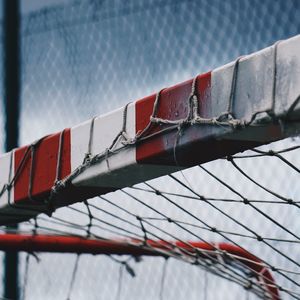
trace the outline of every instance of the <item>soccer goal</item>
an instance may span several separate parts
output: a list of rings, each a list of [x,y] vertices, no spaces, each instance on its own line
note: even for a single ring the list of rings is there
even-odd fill
[[[25,268],[24,296],[31,272],[29,261],[37,259],[36,252],[77,253],[67,298],[71,298],[83,254],[96,255],[115,262],[118,267],[112,273],[115,277],[115,287],[109,287],[118,299],[138,299],[124,292],[123,285],[131,285],[140,299],[145,292],[153,299],[174,299],[183,281],[187,287],[186,298],[196,289],[201,289],[203,297],[220,297],[230,292],[230,299],[241,299],[245,294],[254,299],[300,299],[299,192],[300,75],[300,36],[295,36],[247,56],[240,57],[228,64],[184,82],[161,90],[154,94],[130,103],[119,109],[91,119],[79,125],[44,137],[26,146],[14,150],[0,157],[0,225],[21,223],[19,230],[5,230],[0,236],[0,250],[24,251],[28,253]],[[143,264],[152,264],[151,273],[143,271]],[[282,182],[287,176],[289,185],[283,187]],[[250,167],[257,164],[264,165],[258,170]],[[106,268],[106,259],[97,268]],[[98,282],[105,285],[105,276]],[[228,174],[236,173],[234,181]],[[176,277],[178,282],[171,281],[177,271]]]

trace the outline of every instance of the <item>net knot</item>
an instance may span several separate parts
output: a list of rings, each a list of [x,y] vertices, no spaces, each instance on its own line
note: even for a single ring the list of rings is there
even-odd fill
[[[256,237],[259,242],[262,242],[263,240],[263,238],[261,236],[257,235],[257,237]]]
[[[230,121],[229,119],[229,124],[235,129],[242,127],[243,129],[246,125],[246,122],[242,120],[235,119],[231,119]]]
[[[83,164],[85,164],[90,163],[92,156],[92,154],[88,152],[87,152],[84,157]]]
[[[246,290],[251,290],[253,286],[253,283],[250,279],[244,287]]]
[[[217,117],[216,119],[215,117],[211,119],[211,123],[214,125],[218,125],[219,121],[218,122]]]
[[[213,227],[211,229],[212,232],[218,232],[217,228]]]
[[[243,198],[243,203],[247,205],[251,203],[250,202],[249,200],[245,198],[244,200]]]
[[[230,155],[229,155],[225,158],[229,161],[232,162],[233,161],[233,157]]]
[[[272,150],[269,150],[268,153],[270,156],[274,156],[275,154],[276,153]]]
[[[158,190],[155,190],[155,194],[160,196],[161,195],[163,194]]]
[[[5,183],[4,188],[8,191],[10,191],[12,189],[13,185],[10,183],[6,184]]]
[[[271,266],[271,270],[274,272],[277,272],[277,268],[273,266]]]

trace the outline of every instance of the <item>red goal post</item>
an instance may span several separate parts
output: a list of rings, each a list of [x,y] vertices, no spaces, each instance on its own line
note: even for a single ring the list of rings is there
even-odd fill
[[[192,261],[196,254],[197,258],[209,259],[216,263],[219,259],[221,264],[226,264],[230,265],[232,262],[240,264],[240,267],[244,268],[253,274],[252,276],[256,279],[265,290],[267,299],[277,300],[281,299],[279,295],[279,289],[270,271],[261,260],[245,250],[237,246],[226,243],[213,243],[189,241],[185,242],[178,241],[174,242],[159,240],[146,240],[144,246],[140,240],[107,240],[89,239],[73,236],[50,236],[46,235],[6,234],[0,236],[0,250],[8,251],[18,249],[19,251],[36,252],[82,253],[94,254],[119,255],[130,255],[135,257],[146,256],[152,256],[175,257],[181,253],[172,253],[172,248],[177,249]]]

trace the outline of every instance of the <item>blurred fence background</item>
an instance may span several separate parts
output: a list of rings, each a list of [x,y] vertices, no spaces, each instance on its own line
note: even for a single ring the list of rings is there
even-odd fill
[[[287,38],[300,33],[300,2],[296,0],[227,0],[130,0],[32,1],[22,0],[21,23],[21,92],[20,145],[29,143],[48,133],[58,131],[100,114],[109,111],[168,86],[193,77],[197,74],[208,71],[232,60],[241,55],[249,53],[270,45],[278,40]],[[76,255],[39,255],[41,262],[30,265],[30,280],[27,284],[28,295],[25,299],[66,299]],[[80,262],[80,267],[71,299],[115,299],[117,291],[110,288],[119,279],[119,267],[105,257],[84,257]],[[155,261],[150,259],[149,268],[144,269],[143,273],[148,273],[148,282],[142,283],[148,287],[133,298],[128,289],[123,299],[158,299],[158,295],[151,293],[152,287],[161,285],[159,279],[152,277],[150,272],[155,266]],[[186,272],[183,266],[172,268],[172,281],[169,286],[181,285],[180,276]],[[175,296],[170,290],[169,299],[199,299],[198,295],[191,292],[176,293],[174,289]],[[0,104],[0,145],[2,150],[5,135],[3,122],[4,118],[3,100]],[[24,277],[26,254],[20,256],[20,288],[24,283]],[[193,287],[201,289],[201,284],[197,281],[202,275],[190,275]],[[123,288],[130,285],[124,281]],[[102,285],[99,291],[97,285]],[[2,61],[0,67],[2,75]]]

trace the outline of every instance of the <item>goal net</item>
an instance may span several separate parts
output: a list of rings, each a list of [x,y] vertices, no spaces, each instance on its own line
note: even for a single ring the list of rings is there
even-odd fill
[[[299,38],[277,42],[296,34],[299,27],[299,4],[295,1],[266,1],[262,3],[223,1],[154,1],[143,3],[136,1],[75,1],[30,13],[23,17],[22,46],[23,67],[22,80],[22,145],[58,129],[61,133],[41,138],[31,145],[1,156],[1,225],[22,221],[17,231],[2,227],[0,249],[22,251],[20,287],[22,299],[176,299],[300,299],[300,268],[298,223],[299,197],[299,58]],[[136,166],[130,159],[133,149],[140,165]],[[249,56],[240,57],[268,46],[272,47]],[[135,102],[148,94],[153,95]],[[62,131],[67,125],[73,128]],[[230,61],[234,62],[217,69]]]

